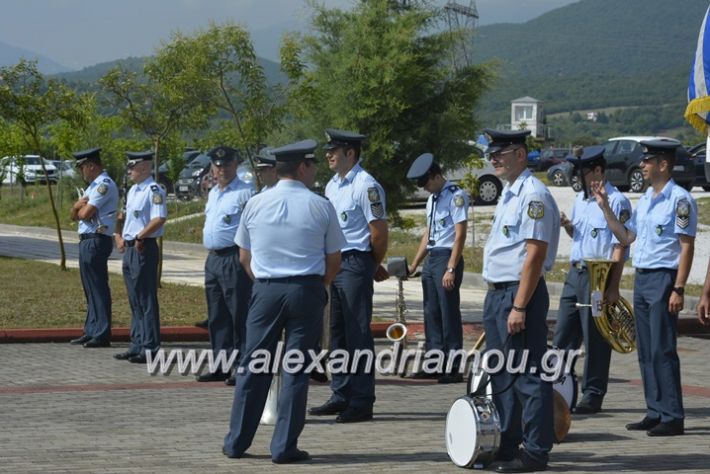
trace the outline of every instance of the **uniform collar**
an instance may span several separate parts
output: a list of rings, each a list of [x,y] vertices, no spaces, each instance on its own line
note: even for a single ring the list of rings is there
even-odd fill
[[[108,176],[106,171],[104,170],[92,181],[91,185],[98,183]]]
[[[280,188],[299,189],[303,188],[304,189],[309,189],[302,182],[294,179],[279,179],[274,188],[278,189]]]
[[[357,174],[362,170],[362,169],[358,161],[349,172],[345,176],[341,181],[339,174],[336,173],[333,179],[335,183],[340,184],[346,182],[352,182]]]
[[[517,196],[520,192],[522,188],[524,182],[528,177],[532,176],[530,170],[526,168],[517,178],[514,183],[508,185],[508,191],[513,194]]]
[[[223,191],[220,191],[219,187],[220,186],[216,185],[211,189],[216,190],[217,194],[218,193],[237,189],[241,185],[241,181],[237,175],[235,175],[235,177],[230,181]]]
[[[672,194],[672,189],[675,184],[672,177],[666,184],[659,195],[666,199],[670,199]],[[650,199],[654,199],[654,190],[650,185],[646,191],[646,196]]]
[[[452,186],[454,186],[454,184],[447,180],[444,184],[439,192],[434,194],[435,198],[436,196],[437,198]]]
[[[155,184],[155,181],[152,176],[147,177],[144,181],[140,183],[136,183],[135,185],[137,189],[142,191],[143,190],[147,187],[153,184]]]

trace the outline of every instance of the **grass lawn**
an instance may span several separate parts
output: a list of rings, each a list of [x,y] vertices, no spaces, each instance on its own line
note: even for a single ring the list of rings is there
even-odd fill
[[[21,191],[19,186],[12,187],[5,185],[0,188],[0,223],[55,228],[55,223],[50,204],[46,185],[30,185],[26,187],[24,199],[21,200]],[[66,182],[61,185],[53,185],[52,190],[62,229],[77,231],[77,223],[70,220],[69,216],[71,208],[76,199],[75,186],[82,183]],[[205,200],[187,201],[187,202],[175,200],[168,202],[168,220],[204,212]],[[119,207],[123,206],[122,201]]]
[[[65,272],[61,271],[58,265],[28,260],[0,257],[0,287],[3,293],[3,303],[0,307],[0,328],[84,327],[86,304],[78,270],[72,269]],[[196,321],[206,318],[206,306],[203,288],[168,283],[164,283],[159,293],[161,324],[165,326],[182,325],[191,325]],[[130,322],[130,312],[125,285],[121,276],[110,273],[110,283],[113,307],[113,327],[128,327]]]
[[[702,198],[697,200],[698,210],[698,224],[710,225],[710,198]]]

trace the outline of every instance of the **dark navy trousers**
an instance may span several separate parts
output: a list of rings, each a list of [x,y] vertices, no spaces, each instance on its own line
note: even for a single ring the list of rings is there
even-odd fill
[[[549,307],[549,298],[545,281],[541,278],[526,308],[525,331],[508,337],[507,322],[519,284],[512,284],[503,288],[489,290],[484,300],[484,326],[486,334],[486,351],[496,350],[504,352],[507,361],[510,357],[510,351],[514,350],[513,367],[517,367],[523,350],[528,349],[527,371],[520,374],[510,374],[505,369],[491,377],[495,405],[501,420],[501,435],[500,452],[502,456],[515,455],[521,442],[527,455],[537,462],[547,463],[553,440],[553,396],[551,383],[543,380],[540,376],[542,369],[542,358],[547,349],[547,333],[546,318]],[[495,365],[495,359],[491,359],[491,365]],[[534,366],[536,373],[531,373]]]
[[[451,291],[444,289],[442,282],[452,250],[444,248],[434,248],[429,250],[429,255],[423,267],[421,277],[423,293],[424,326],[425,332],[426,350],[442,350],[447,356],[451,350],[452,352],[463,348],[463,337],[462,320],[460,308],[460,288],[463,276],[464,261],[461,257],[455,269],[454,287]]]
[[[668,312],[668,304],[677,272],[671,269],[643,270],[636,270],[634,290],[634,309],[636,325],[637,351],[647,407],[646,416],[653,419],[660,418],[662,422],[684,419],[679,360],[676,347],[677,339],[677,315]]]
[[[583,341],[586,349],[586,355],[584,359],[584,373],[582,381],[582,390],[585,399],[596,398],[600,403],[607,391],[611,354],[611,347],[603,338],[596,327],[590,308],[577,308],[575,303],[589,304],[590,299],[589,274],[586,268],[580,269],[571,266],[564,286],[560,300],[553,345],[562,350],[578,350]]]
[[[224,449],[227,454],[241,456],[251,445],[265,405],[273,374],[269,370],[266,374],[258,368],[250,370],[251,361],[266,350],[272,356],[285,329],[285,343],[284,354],[291,350],[298,350],[305,356],[304,367],[309,363],[308,350],[316,350],[322,331],[323,312],[325,304],[325,290],[321,276],[307,276],[254,281],[246,326],[245,354],[241,359],[237,373],[235,391],[230,420],[230,429],[224,440]],[[272,459],[282,459],[295,454],[299,435],[304,427],[305,421],[309,376],[304,370],[294,373],[282,370],[282,388],[278,398],[277,419],[271,442]]]
[[[208,312],[208,330],[212,349],[215,356],[221,351],[225,351],[228,357],[233,350],[238,350],[241,355],[244,350],[246,318],[252,285],[252,281],[240,264],[238,247],[234,248],[219,254],[211,250],[205,262],[205,289]]]
[[[374,355],[374,341],[370,328],[373,300],[375,263],[371,253],[352,251],[342,253],[341,268],[331,286],[330,314],[331,352],[337,349],[346,350],[350,356],[350,364],[356,350],[367,350]],[[333,399],[339,401],[347,401],[349,406],[355,408],[371,408],[375,401],[375,391],[374,370],[366,371],[364,359],[354,373],[332,374],[331,388],[333,392]]]
[[[98,235],[93,238],[86,238],[79,241],[79,265],[81,280],[87,303],[87,311],[84,328],[85,335],[101,341],[109,341],[111,336],[112,304],[109,281],[107,262],[113,248],[113,239],[107,235]]]
[[[159,251],[156,239],[145,239],[143,252],[138,252],[135,246],[126,246],[123,258],[123,275],[126,286],[132,314],[131,319],[129,353],[141,354],[147,351],[153,352],[158,350],[160,346],[160,330],[159,307],[157,293],[158,286],[157,277]]]

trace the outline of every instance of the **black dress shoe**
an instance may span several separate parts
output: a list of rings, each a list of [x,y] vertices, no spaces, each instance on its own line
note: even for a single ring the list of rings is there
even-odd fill
[[[138,355],[138,354],[128,351],[120,353],[118,353],[113,355],[113,358],[119,360],[128,360],[132,357]]]
[[[202,374],[196,377],[196,382],[211,382],[224,381],[229,378],[229,373],[219,372],[211,373],[207,372],[209,373]]]
[[[109,347],[111,346],[110,341],[106,340],[101,340],[93,338],[84,343],[82,347],[89,348],[98,348]]]
[[[309,408],[308,413],[310,415],[317,416],[336,415],[341,413],[345,411],[348,407],[348,403],[345,401],[340,401],[328,400],[326,403],[318,407]]]
[[[238,459],[242,457],[237,455],[227,453],[226,449],[223,445],[222,450],[222,454],[231,459]]]
[[[423,371],[419,371],[411,374],[406,378],[415,379],[437,379],[442,375],[439,373],[435,373],[437,372],[430,373]]]
[[[373,419],[373,413],[372,408],[355,408],[349,407],[338,416],[335,421],[338,423],[351,423],[369,421]]]
[[[326,383],[328,382],[328,378],[326,373],[317,371],[314,370],[309,373],[309,376],[311,380],[321,383]]]
[[[601,411],[601,404],[590,400],[584,400],[584,399],[576,405],[573,411],[576,414],[593,414],[597,413]]]
[[[194,326],[199,328],[206,329],[208,328],[208,324],[209,320],[207,319],[200,321],[194,323]]]
[[[674,420],[667,422],[661,422],[651,429],[647,431],[647,436],[675,436],[684,434],[684,420]]]
[[[147,357],[145,352],[138,354],[129,357],[128,361],[132,363],[140,364],[144,364],[147,363]],[[152,353],[152,358],[155,359],[155,355],[157,351]]]
[[[462,374],[458,373],[454,373],[450,374],[445,374],[439,377],[437,381],[439,384],[443,384],[462,383],[464,380]]]
[[[288,456],[281,458],[275,458],[271,461],[276,464],[285,464],[303,461],[312,459],[307,451],[297,449],[294,453]]]
[[[224,384],[228,386],[235,386],[236,384],[236,380],[234,375],[231,375],[224,380]]]
[[[521,473],[541,471],[545,471],[547,468],[546,464],[531,462],[525,462],[519,457],[517,457],[511,461],[504,462],[498,465],[495,472],[504,473]]]
[[[645,418],[639,422],[626,424],[626,430],[637,431],[643,431],[651,429],[660,423],[660,418],[655,419],[647,417],[643,417]]]
[[[90,336],[86,335],[82,335],[81,337],[74,339],[69,342],[72,345],[81,345],[92,339]]]

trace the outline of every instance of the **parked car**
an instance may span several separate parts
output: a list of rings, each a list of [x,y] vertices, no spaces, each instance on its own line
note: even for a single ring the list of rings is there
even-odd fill
[[[478,180],[478,195],[474,201],[478,205],[492,205],[497,203],[503,189],[503,185],[499,178],[495,175],[495,171],[491,164],[485,159],[483,168],[476,168],[470,169],[466,167],[460,167],[450,171],[444,170],[444,177],[452,183],[457,184],[463,179],[467,172],[471,172]],[[415,201],[425,201],[430,194],[424,190],[419,188],[411,195],[410,200]]]
[[[611,138],[604,144],[605,148],[604,155],[607,162],[606,175],[609,182],[623,191],[643,192],[649,184],[644,180],[640,165],[643,154],[640,141],[658,139],[676,141],[670,138],[646,136],[627,136]],[[695,179],[695,165],[688,152],[684,147],[679,146],[676,153],[676,162],[672,172],[672,177],[676,183],[689,190],[693,187]]]
[[[156,181],[163,186],[167,193],[175,193],[174,184],[169,177],[170,173],[170,161],[165,161],[160,164],[158,170],[158,177]],[[182,158],[184,163],[183,167],[188,165],[194,158],[201,154],[199,151],[193,149],[189,149],[183,153]]]
[[[72,179],[79,176],[79,175],[75,167],[75,160],[50,160],[57,170],[58,174],[58,178],[62,179],[63,178]]]
[[[46,183],[47,179],[52,183],[57,183],[59,174],[56,167],[48,160],[37,155],[26,155],[22,157],[24,162],[22,169],[25,183]],[[2,169],[3,181],[4,184],[13,184],[18,183],[18,174],[20,170],[17,157],[6,157],[0,159],[0,168]],[[45,176],[40,160],[43,160],[47,175]]]
[[[571,185],[574,191],[578,192],[582,190],[582,186],[580,178],[578,174],[573,174],[574,166],[569,162],[564,160],[564,162],[554,165],[548,169],[547,176],[548,182],[556,186],[567,186]]]
[[[210,172],[211,166],[210,157],[205,154],[199,153],[181,170],[175,189],[175,194],[178,199],[188,200],[204,194],[203,183],[205,176]]]
[[[528,161],[527,166],[532,170],[538,170],[539,168],[540,159],[541,153],[537,150],[533,150],[529,152],[528,151],[527,159]]]
[[[564,148],[550,148],[542,150],[538,164],[536,170],[541,171],[546,171],[551,167],[558,164],[565,162],[567,156],[570,154],[571,150]]]
[[[694,186],[700,186],[705,191],[710,191],[710,175],[709,177],[705,169],[710,169],[710,165],[707,165],[706,160],[706,143],[702,143],[688,148],[687,150],[693,160],[695,169],[695,175]]]

